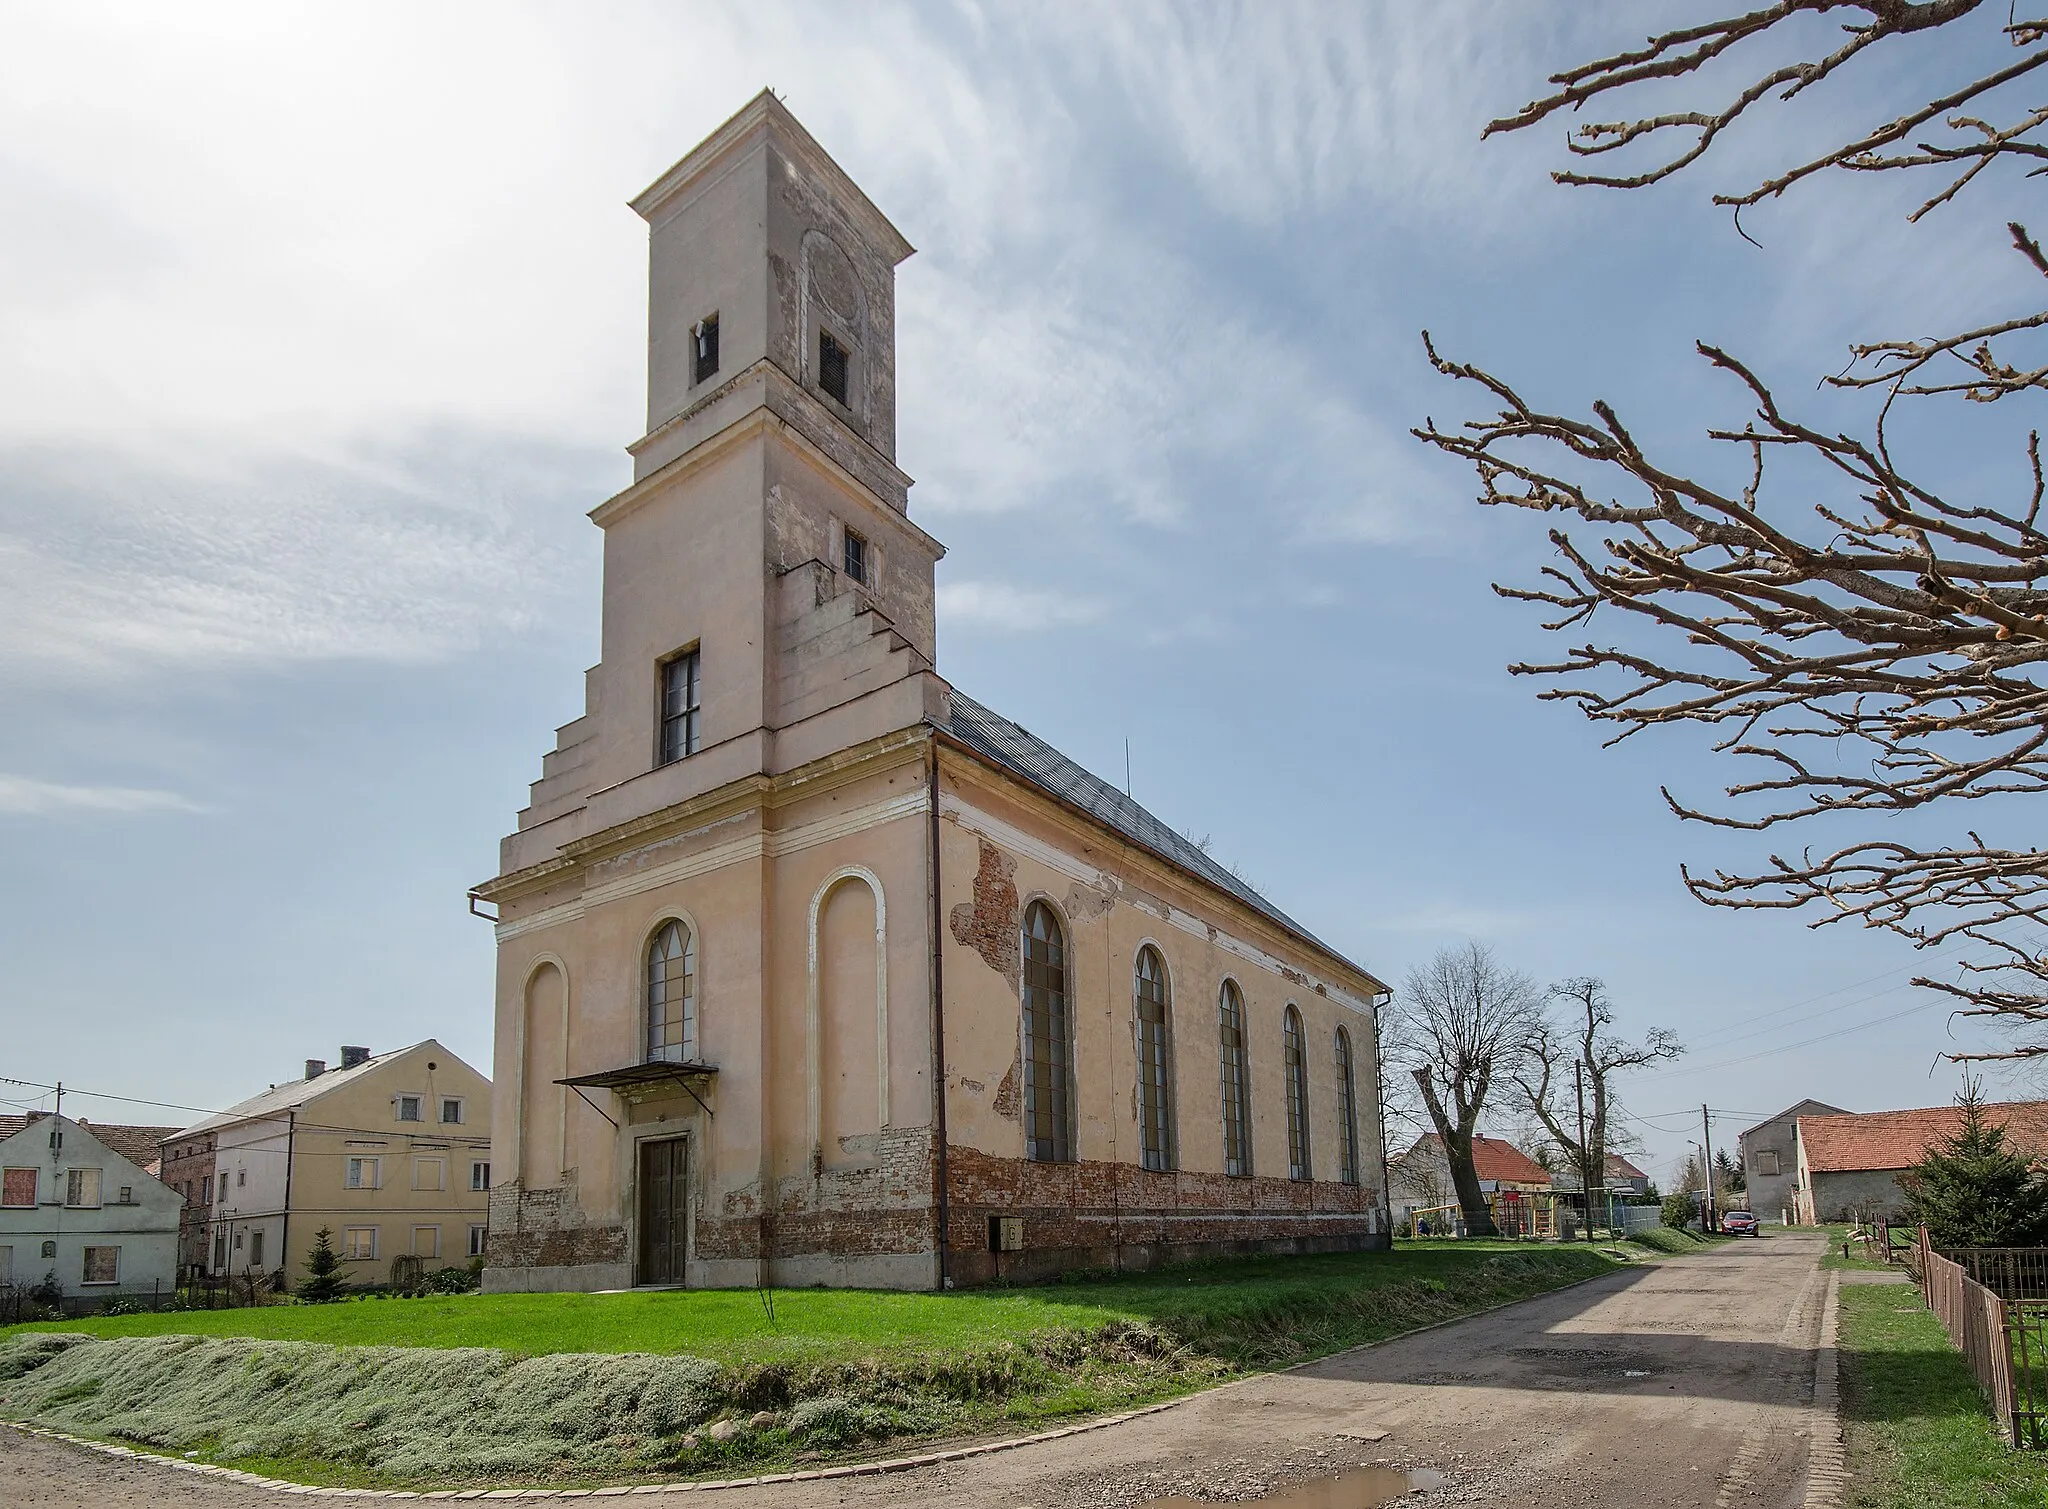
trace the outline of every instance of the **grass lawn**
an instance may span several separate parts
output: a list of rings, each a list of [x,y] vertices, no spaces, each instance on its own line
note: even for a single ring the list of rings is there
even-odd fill
[[[1840,1288],[1842,1407],[1847,1428],[1848,1462],[1856,1484],[1851,1501],[1859,1509],[1992,1509],[2002,1506],[2040,1506],[2048,1502],[2048,1453],[2012,1451],[1992,1423],[1967,1364],[1911,1287],[1857,1284]]]
[[[1822,1260],[1822,1267],[1828,1269],[1865,1270],[1881,1271],[1887,1268],[1886,1264],[1864,1255],[1866,1250],[1861,1242],[1853,1242],[1849,1249],[1853,1256],[1843,1257],[1843,1244],[1848,1239],[1853,1228],[1846,1224],[1834,1224],[1822,1228],[1828,1239],[1828,1248]]]
[[[953,1351],[1062,1331],[1094,1331],[1116,1322],[1149,1325],[1202,1352],[1250,1368],[1297,1360],[1458,1313],[1456,1293],[1493,1258],[1517,1253],[1556,1273],[1539,1288],[1604,1271],[1611,1264],[1588,1248],[1426,1239],[1402,1242],[1393,1253],[1234,1260],[1042,1286],[929,1293],[813,1289],[773,1291],[768,1302],[753,1290],[697,1290],[595,1294],[480,1294],[121,1316],[0,1328],[0,1339],[15,1332],[62,1331],[105,1337],[189,1334],[364,1345],[448,1348],[491,1347],[526,1356],[571,1352],[685,1353],[733,1365],[826,1361],[892,1351]],[[1422,1287],[1384,1315],[1343,1314],[1376,1290],[1403,1291]]]
[[[1172,1398],[1256,1370],[1292,1364],[1614,1271],[1618,1262],[1593,1247],[1415,1240],[1392,1252],[1227,1261],[1033,1287],[932,1294],[813,1290],[749,1291],[463,1296],[115,1317],[0,1330],[0,1415],[319,1483],[423,1488],[515,1483],[584,1484],[756,1472],[916,1441],[1009,1430]]]

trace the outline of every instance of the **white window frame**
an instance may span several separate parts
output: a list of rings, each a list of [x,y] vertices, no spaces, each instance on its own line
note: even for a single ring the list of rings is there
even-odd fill
[[[469,1257],[479,1257],[485,1255],[488,1228],[487,1224],[470,1224],[469,1229]]]
[[[82,1248],[80,1285],[97,1287],[118,1285],[120,1281],[120,1261],[121,1247],[117,1244],[92,1244]],[[114,1254],[113,1265],[114,1270],[113,1277],[96,1279],[83,1276],[91,1271],[92,1253],[110,1251]]]
[[[65,1209],[97,1209],[103,1206],[103,1171],[96,1167],[75,1167],[68,1170],[65,1200]],[[91,1199],[80,1198],[82,1186],[88,1182],[85,1176],[89,1176]]]
[[[412,1160],[412,1189],[417,1192],[446,1192],[446,1159],[438,1157],[417,1157]],[[423,1177],[430,1169],[432,1174],[433,1183],[422,1183]]]
[[[466,1119],[466,1097],[443,1095],[438,1098],[439,1120],[437,1124],[444,1125],[463,1125]],[[452,1118],[447,1114],[450,1106],[454,1108],[455,1114]]]
[[[397,1122],[416,1124],[424,1124],[423,1114],[425,1097],[419,1093],[405,1092],[393,1096],[394,1117]],[[409,1104],[414,1113],[411,1117],[405,1114]]]
[[[351,1190],[375,1190],[381,1188],[381,1156],[371,1155],[366,1156],[348,1155],[345,1167],[345,1187]]]
[[[488,1192],[491,1187],[490,1172],[491,1166],[488,1160],[474,1160],[471,1164],[471,1192]]]
[[[346,1261],[374,1261],[378,1258],[381,1239],[381,1226],[344,1227],[343,1256]],[[369,1251],[365,1254],[357,1250],[356,1236],[365,1233],[369,1236]]]

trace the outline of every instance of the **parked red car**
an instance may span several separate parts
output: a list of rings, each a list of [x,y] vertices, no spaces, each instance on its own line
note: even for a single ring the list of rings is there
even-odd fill
[[[1745,1210],[1733,1210],[1722,1213],[1721,1228],[1723,1234],[1755,1236],[1759,1234],[1758,1222],[1753,1213]]]

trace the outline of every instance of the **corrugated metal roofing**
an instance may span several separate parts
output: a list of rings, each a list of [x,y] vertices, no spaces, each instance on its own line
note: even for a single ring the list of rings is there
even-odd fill
[[[250,1120],[301,1108],[308,1102],[359,1077],[420,1045],[416,1045],[376,1055],[348,1069],[331,1069],[313,1079],[286,1082],[186,1128],[185,1135],[204,1132]]]
[[[1224,890],[1280,926],[1337,959],[1344,958],[1211,858],[1206,852],[1124,794],[1026,730],[956,690],[952,694],[952,734],[960,742],[1022,780],[1083,811],[1133,843]]]

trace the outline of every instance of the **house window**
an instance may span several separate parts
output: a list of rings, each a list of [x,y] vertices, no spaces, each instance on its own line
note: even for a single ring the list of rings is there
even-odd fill
[[[659,738],[659,760],[661,764],[673,763],[697,752],[699,745],[700,704],[700,652],[693,648],[662,663],[662,704]]]
[[[819,387],[843,407],[848,407],[849,377],[849,361],[847,351],[829,331],[821,330],[819,349]]]
[[[213,1181],[210,1175],[199,1181],[202,1206],[210,1206],[213,1202]]]
[[[354,1260],[365,1260],[377,1258],[379,1227],[353,1227],[344,1229],[344,1257]]]
[[[1335,1043],[1336,1093],[1338,1097],[1340,1181],[1348,1186],[1360,1183],[1356,1118],[1353,1054],[1349,1032],[1341,1026],[1336,1030]]]
[[[445,1187],[445,1160],[438,1158],[416,1158],[413,1162],[413,1188],[417,1191],[442,1191]]]
[[[471,1182],[470,1187],[473,1192],[489,1191],[490,1186],[490,1163],[486,1161],[476,1161],[471,1164]]]
[[[1773,1176],[1780,1174],[1780,1154],[1774,1150],[1760,1150],[1753,1155],[1755,1170],[1760,1175]]]
[[[122,1205],[130,1205],[134,1203],[133,1188],[129,1186],[122,1186],[119,1190],[118,1203]]]
[[[55,1241],[50,1240],[42,1242],[40,1254],[43,1259],[54,1259],[58,1253]]]
[[[396,1119],[401,1122],[420,1122],[422,1118],[422,1098],[418,1095],[401,1094],[396,1097]]]
[[[464,1101],[458,1097],[442,1097],[440,1101],[440,1110],[439,1119],[442,1124],[462,1124],[464,1117]]]
[[[214,1240],[212,1268],[216,1271],[225,1270],[227,1262],[227,1239],[225,1233],[217,1233]]]
[[[1298,1011],[1291,1005],[1286,1008],[1283,1030],[1283,1072],[1285,1081],[1290,1180],[1308,1180],[1311,1176],[1307,1091],[1304,1046],[1301,1022]]]
[[[237,1252],[241,1251],[245,1244],[245,1240],[246,1232],[238,1231],[234,1233],[233,1242],[234,1247]]]
[[[864,584],[868,583],[868,543],[864,536],[849,528],[843,530],[843,568],[846,575],[853,580]]]
[[[236,1171],[236,1187],[246,1187],[246,1169],[238,1168]]]
[[[76,1208],[93,1208],[101,1205],[101,1170],[94,1168],[74,1168],[68,1172],[66,1206]]]
[[[693,383],[701,383],[719,371],[719,316],[715,313],[699,321],[693,328]]]
[[[671,919],[662,926],[648,948],[646,981],[647,1055],[648,1062],[697,1062],[697,1028],[694,995],[694,940],[689,930],[679,920]]]
[[[424,1258],[438,1258],[440,1254],[440,1234],[438,1226],[415,1226],[412,1233],[412,1254]]]
[[[83,1249],[82,1282],[89,1285],[109,1285],[118,1283],[120,1246],[88,1246]]]
[[[349,1157],[346,1162],[346,1188],[353,1190],[374,1190],[380,1186],[380,1157]]]
[[[1248,1066],[1244,1027],[1244,1003],[1236,983],[1225,979],[1219,997],[1219,1040],[1224,1164],[1226,1175],[1247,1176],[1252,1170],[1248,1117]]]
[[[228,1191],[228,1175],[227,1171],[221,1171],[218,1176],[219,1183],[218,1198],[224,1202]]]
[[[38,1202],[38,1169],[33,1167],[10,1167],[0,1170],[0,1207],[35,1207]]]
[[[251,1267],[261,1269],[264,1265],[264,1241],[265,1233],[260,1229],[251,1233],[249,1246]]]
[[[1169,1033],[1169,988],[1163,963],[1156,950],[1148,945],[1140,950],[1135,974],[1136,1026],[1138,1045],[1140,1143],[1142,1167],[1151,1170],[1166,1170],[1173,1166]]]
[[[1063,933],[1057,918],[1049,906],[1040,900],[1029,907],[1023,924],[1022,1025],[1025,1059],[1024,1111],[1027,1159],[1063,1163],[1073,1158],[1070,1113],[1071,1031]]]
[[[471,1225],[468,1229],[468,1255],[472,1257],[482,1257],[486,1253],[487,1225]]]

